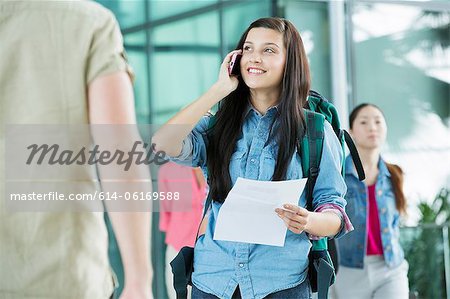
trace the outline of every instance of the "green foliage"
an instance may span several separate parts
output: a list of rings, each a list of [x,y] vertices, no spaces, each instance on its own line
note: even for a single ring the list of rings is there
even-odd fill
[[[417,291],[419,294],[419,298],[446,298],[445,287],[444,258],[444,247],[442,226],[447,225],[450,219],[450,214],[449,189],[444,188],[438,194],[432,203],[422,201],[418,206],[422,217],[419,222],[419,226],[413,229],[405,228],[402,232],[402,242],[405,250],[405,254],[410,266],[408,276],[411,291]]]
[[[418,224],[431,223],[439,225],[450,222],[450,206],[449,197],[450,189],[443,188],[438,194],[430,205],[424,202],[421,202],[418,207],[422,215],[422,217]]]

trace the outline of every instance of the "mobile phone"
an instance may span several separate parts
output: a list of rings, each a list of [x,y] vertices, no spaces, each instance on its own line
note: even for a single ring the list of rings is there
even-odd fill
[[[228,72],[230,76],[233,75],[239,75],[240,73],[240,60],[242,56],[242,54],[238,53],[234,53],[232,56],[231,60],[228,67]]]

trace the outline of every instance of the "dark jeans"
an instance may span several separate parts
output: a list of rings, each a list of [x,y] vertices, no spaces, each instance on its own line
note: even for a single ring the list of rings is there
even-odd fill
[[[311,290],[308,278],[304,282],[297,286],[289,289],[283,290],[270,294],[263,298],[268,299],[311,299]],[[192,299],[215,299],[219,298],[214,295],[204,292],[200,290],[193,285],[192,290]],[[235,291],[232,297],[234,299],[242,299],[239,291],[239,285]]]

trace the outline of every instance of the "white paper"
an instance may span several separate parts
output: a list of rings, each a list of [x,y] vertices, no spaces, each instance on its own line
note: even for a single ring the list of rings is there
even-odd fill
[[[287,229],[282,219],[276,214],[275,209],[280,208],[286,203],[297,205],[301,194],[306,184],[306,179],[282,181],[261,181],[239,178],[229,193],[219,212],[215,227],[214,240],[231,241],[258,244],[277,246],[284,246]]]

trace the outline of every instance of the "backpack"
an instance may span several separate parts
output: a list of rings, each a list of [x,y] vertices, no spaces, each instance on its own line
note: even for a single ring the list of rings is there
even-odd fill
[[[336,108],[326,99],[315,91],[310,90],[306,105],[304,109],[306,124],[306,133],[302,138],[298,137],[297,149],[301,159],[303,177],[307,179],[305,195],[307,203],[306,207],[309,211],[313,211],[313,192],[316,180],[320,170],[319,166],[322,153],[324,136],[324,122],[328,120],[340,142],[343,153],[341,173],[344,177],[345,165],[344,145],[347,144],[360,180],[364,180],[365,176],[359,155],[350,135],[347,131],[341,129],[338,114]],[[312,240],[312,246],[309,256],[309,265],[308,274],[312,290],[318,293],[318,299],[324,299],[328,298],[328,288],[334,283],[338,262],[338,255],[334,240],[325,237],[318,240]],[[207,132],[210,132],[216,121],[216,117],[212,114]],[[211,200],[208,194],[207,202],[205,205],[205,212],[209,207]]]
[[[309,211],[313,211],[313,192],[315,183],[320,170],[319,166],[322,153],[324,134],[324,122],[328,121],[331,125],[342,147],[343,154],[345,142],[348,147],[360,180],[364,180],[365,176],[361,161],[355,146],[348,132],[340,128],[340,122],[336,108],[327,100],[317,92],[310,90],[305,109],[304,110],[306,122],[306,134],[298,141],[297,145],[298,153],[300,153],[302,165],[303,177],[307,178],[306,191],[306,207]],[[325,237],[319,240],[312,240],[312,246],[309,256],[309,265],[308,274],[312,290],[318,293],[318,299],[324,299],[328,298],[328,289],[334,282],[338,264],[338,255],[334,239],[329,239]],[[341,174],[344,176],[345,166],[345,155],[343,155]]]

